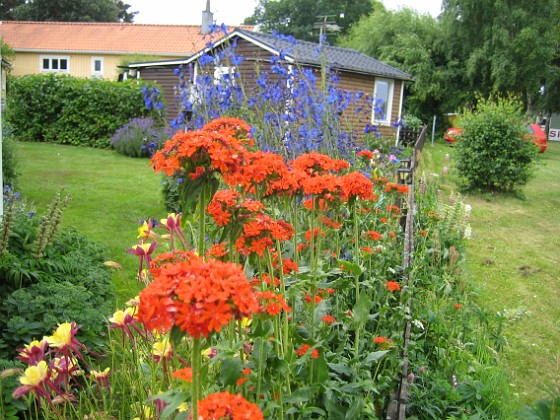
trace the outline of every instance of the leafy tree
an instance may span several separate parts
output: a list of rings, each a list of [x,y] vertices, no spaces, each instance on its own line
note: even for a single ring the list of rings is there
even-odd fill
[[[21,5],[25,3],[25,0],[3,0],[1,1],[0,2],[0,21],[5,20],[13,20],[12,11],[13,13],[14,8]]]
[[[542,80],[559,42],[553,35],[553,31],[557,31],[558,21],[551,20],[552,16],[557,15],[558,0],[479,0],[475,2],[468,0],[443,0],[444,10],[441,17],[450,51],[464,62],[465,70],[465,82],[470,90],[477,90],[486,96],[493,92],[505,93],[510,92],[523,95],[528,110],[532,113],[534,104]]]
[[[128,10],[131,7],[122,1],[114,0],[32,0],[13,9],[13,17],[17,20],[44,21],[81,22],[118,22],[116,21],[132,22],[135,12],[129,13]]]
[[[523,106],[521,100],[510,97],[493,100],[479,100],[474,111],[465,113],[461,120],[464,130],[456,147],[457,168],[468,189],[511,192],[526,184],[533,174],[534,165],[537,154],[537,149],[532,142],[526,138],[527,133],[522,112]]]
[[[462,70],[461,61],[449,54],[445,41],[445,35],[439,22],[429,15],[419,13],[407,7],[398,11],[391,11],[383,9],[377,10],[354,25],[346,35],[340,39],[339,45],[357,49],[388,64],[392,65],[413,75],[415,81],[407,84],[406,111],[415,115],[426,121],[435,113],[440,114],[458,108],[465,98],[461,93],[461,78]]]
[[[337,35],[328,31],[328,25],[337,25],[340,29],[340,33],[345,34],[352,25],[359,20],[362,16],[366,16],[375,9],[383,8],[382,4],[376,0],[259,0],[259,4],[255,9],[254,14],[245,20],[245,24],[259,24],[264,31],[276,31],[283,34],[292,35],[298,39],[313,41],[319,41],[320,25],[324,25],[324,34],[328,36],[331,43]]]

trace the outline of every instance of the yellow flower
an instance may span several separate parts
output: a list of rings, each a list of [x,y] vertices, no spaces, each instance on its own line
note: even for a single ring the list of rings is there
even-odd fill
[[[169,357],[171,354],[173,349],[168,337],[164,337],[161,341],[155,342],[153,345],[153,352],[152,350],[153,355],[161,357]]]
[[[134,317],[136,310],[137,309],[133,307],[129,307],[124,310],[125,311],[119,310],[118,310],[114,313],[112,317],[108,319],[112,324],[119,325],[124,325],[128,323]]]
[[[72,343],[72,324],[67,322],[59,324],[53,335],[45,337],[44,338],[48,343],[51,347],[60,348],[68,346]]]
[[[177,408],[178,412],[186,412],[188,410],[188,406],[186,402],[182,402]]]
[[[48,367],[46,361],[42,360],[37,365],[28,367],[23,374],[19,379],[22,385],[27,385],[33,387],[40,385],[44,381],[45,381],[48,375]]]
[[[27,357],[29,353],[31,353],[35,347],[40,349],[42,344],[42,341],[34,340],[30,343],[24,345],[24,347],[23,351],[19,352],[19,356],[22,357]]]
[[[107,367],[104,371],[100,372],[101,371],[96,371],[94,370],[90,371],[91,375],[96,379],[99,379],[107,377],[109,375],[110,367]]]
[[[151,228],[146,221],[144,221],[141,227],[138,228],[138,234],[137,238],[144,238],[148,237],[151,230]]]

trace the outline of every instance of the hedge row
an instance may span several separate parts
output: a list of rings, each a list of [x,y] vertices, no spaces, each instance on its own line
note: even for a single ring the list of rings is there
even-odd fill
[[[142,88],[150,85],[146,83],[137,81],[117,82],[95,79],[87,79],[49,74],[47,75],[29,75],[13,78],[10,82],[10,88],[7,119],[11,122],[18,139],[24,141],[39,141],[97,147],[110,147],[110,138],[118,128],[125,124],[132,118],[149,115],[156,111],[149,111],[145,108]]]

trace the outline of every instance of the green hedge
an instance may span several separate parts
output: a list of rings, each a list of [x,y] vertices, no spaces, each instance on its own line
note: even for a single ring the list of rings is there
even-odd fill
[[[40,141],[97,147],[110,147],[110,138],[119,127],[125,124],[132,118],[151,115],[144,105],[144,94],[141,87],[151,86],[144,82],[133,81],[125,82],[117,82],[95,79],[88,79],[50,74],[46,75],[28,75],[11,79],[8,100],[8,120],[12,125],[18,139],[24,141]]]

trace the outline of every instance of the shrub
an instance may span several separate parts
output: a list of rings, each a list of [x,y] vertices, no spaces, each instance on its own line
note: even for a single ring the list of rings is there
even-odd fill
[[[172,136],[171,130],[156,126],[154,120],[150,118],[134,118],[116,131],[111,140],[111,144],[116,151],[124,155],[132,157],[150,157],[154,151],[162,147],[166,140]]]
[[[59,229],[64,201],[58,196],[43,218],[39,218],[22,202],[9,193],[5,205],[5,212],[0,233],[1,244],[0,249],[0,321],[1,338],[0,355],[13,357],[23,344],[48,333],[58,322],[75,321],[82,326],[82,330],[85,334],[84,343],[99,350],[106,333],[105,318],[110,314],[114,295],[110,272],[103,264],[104,249],[101,245],[90,241],[76,230],[68,228]]]
[[[47,75],[29,75],[12,78],[7,117],[12,124],[17,138],[26,141],[44,141],[64,144],[83,145],[97,147],[110,147],[110,136],[120,127],[132,118],[142,115],[157,115],[159,110],[147,111],[144,106],[144,94],[142,89],[149,84],[133,82],[118,82],[95,79],[85,79],[49,74]]]
[[[2,174],[3,184],[15,188],[16,186],[18,176],[17,171],[17,150],[11,127],[8,126],[4,128],[2,143]]]
[[[537,154],[537,149],[531,142],[524,139],[525,130],[522,110],[522,104],[519,100],[512,98],[499,98],[495,100],[487,100],[481,99],[478,103],[475,111],[468,112],[461,118],[464,131],[460,139],[457,143],[457,168],[465,184],[468,189],[495,191],[513,191],[526,184],[532,175],[534,164]]]

